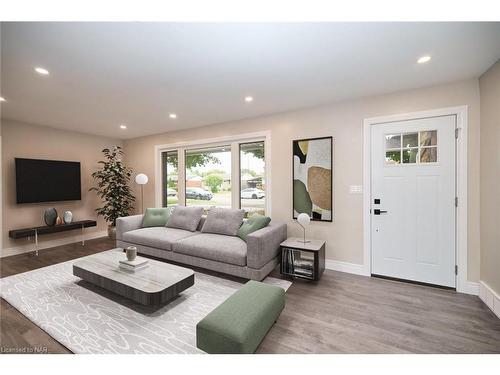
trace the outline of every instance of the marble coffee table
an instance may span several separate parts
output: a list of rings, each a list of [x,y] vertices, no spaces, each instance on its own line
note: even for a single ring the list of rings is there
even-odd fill
[[[133,272],[119,268],[119,260],[127,259],[123,249],[117,248],[79,259],[73,265],[73,274],[78,277],[88,282],[144,305],[156,305],[163,304],[173,299],[181,292],[194,285],[194,271],[189,269],[155,260],[148,259],[149,266],[140,270]]]

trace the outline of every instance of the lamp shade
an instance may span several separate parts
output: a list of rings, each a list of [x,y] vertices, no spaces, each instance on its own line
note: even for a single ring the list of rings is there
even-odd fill
[[[136,175],[135,180],[136,183],[140,185],[144,185],[147,184],[148,180],[148,176],[142,173]]]
[[[305,213],[302,213],[298,215],[297,220],[302,226],[306,226],[309,225],[310,221],[310,216]]]

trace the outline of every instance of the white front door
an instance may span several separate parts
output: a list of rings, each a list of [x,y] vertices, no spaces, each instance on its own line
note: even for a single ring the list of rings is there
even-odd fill
[[[371,222],[372,274],[410,280],[455,288],[455,232],[456,228],[455,141],[456,115],[445,116],[379,124],[371,126]]]

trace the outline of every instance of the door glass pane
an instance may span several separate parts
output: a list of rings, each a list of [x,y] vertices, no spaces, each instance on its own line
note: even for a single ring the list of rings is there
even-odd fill
[[[421,149],[420,154],[420,162],[423,163],[437,162],[437,147],[425,147]]]
[[[399,150],[395,151],[387,151],[386,154],[386,159],[385,157],[386,164],[400,164],[401,160],[401,151]]]
[[[163,187],[162,188],[163,192],[162,197],[162,201],[163,207],[179,205],[178,204],[178,153],[179,152],[175,151],[162,152]]]
[[[431,131],[421,131],[420,134],[420,146],[423,147],[429,146],[433,146],[437,145],[437,132],[438,131],[435,130]]]
[[[265,191],[265,165],[264,142],[260,142],[240,144],[240,207],[245,210],[245,218],[256,212],[265,215],[266,200]]]
[[[403,163],[407,164],[416,163],[416,155],[417,157],[418,148],[413,148],[411,149],[404,149],[403,152]]]
[[[411,133],[407,134],[404,134],[403,137],[403,147],[406,148],[414,147],[418,147],[418,133]]]
[[[386,142],[386,149],[402,148],[401,147],[401,135],[399,134],[390,134],[385,136]]]
[[[207,149],[186,150],[186,206],[201,206],[207,209],[213,206],[220,207],[231,207],[231,151],[230,146],[221,146]]]

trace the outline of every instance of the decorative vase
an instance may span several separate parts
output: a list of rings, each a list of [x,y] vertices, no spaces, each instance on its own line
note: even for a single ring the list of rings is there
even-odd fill
[[[127,260],[131,262],[132,261],[137,257],[137,248],[134,246],[130,246],[126,248],[126,252]]]
[[[108,226],[108,237],[113,240],[117,239],[116,238],[116,228],[117,227],[109,225],[111,226]]]
[[[55,225],[59,225],[63,224],[63,221],[61,217],[59,216],[57,216]]]
[[[47,226],[52,226],[56,225],[56,223],[58,216],[57,210],[54,208],[49,208],[45,210],[44,215],[44,220]]]
[[[64,223],[68,224],[72,222],[73,220],[73,215],[71,211],[65,211],[63,215],[63,217]]]

